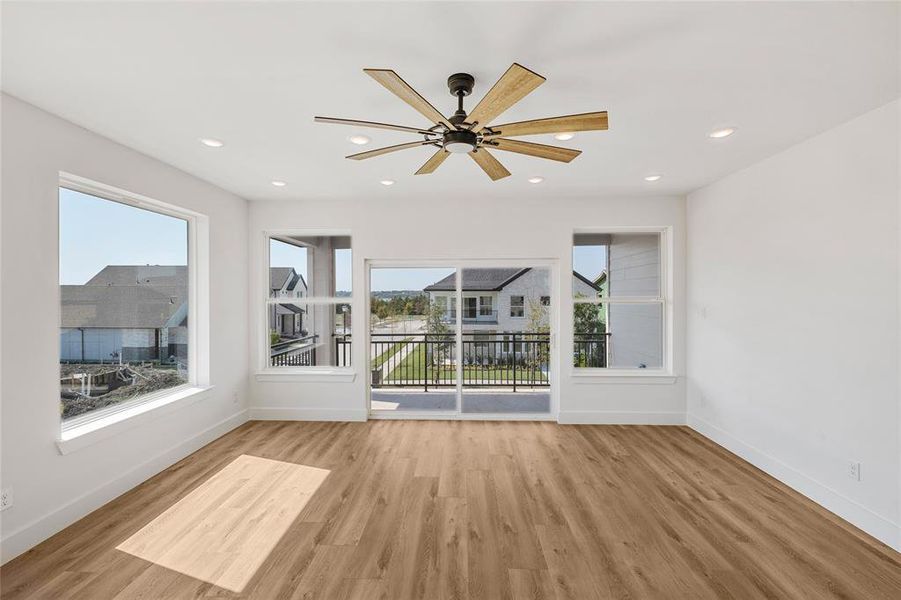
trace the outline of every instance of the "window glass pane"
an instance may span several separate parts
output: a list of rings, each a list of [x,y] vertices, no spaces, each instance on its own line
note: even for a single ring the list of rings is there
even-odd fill
[[[370,273],[370,321],[369,376],[371,407],[372,411],[456,411],[456,297],[456,270],[447,268],[371,268]]]
[[[313,304],[296,302],[271,304],[267,306],[268,315],[270,356],[269,363],[271,367],[298,367],[327,366],[346,367],[351,365],[352,319],[350,303],[321,303]]]
[[[524,297],[520,295],[514,295],[510,297],[510,316],[516,318],[525,317],[524,302]]]
[[[352,293],[352,254],[349,236],[286,236],[280,235],[270,239],[269,250],[270,286],[269,297],[297,298],[304,297],[323,298],[350,297]]]
[[[62,417],[66,420],[188,382],[188,221],[70,190],[59,188],[59,229],[61,318],[60,341],[60,373]]]
[[[620,369],[647,368],[663,368],[663,312],[661,303],[646,303],[632,304],[612,302],[608,304],[578,303],[574,305],[574,336],[573,363],[575,367],[614,368]]]
[[[577,299],[604,297],[658,297],[660,293],[660,235],[656,233],[613,233],[609,234],[575,234],[573,245],[573,297]]]
[[[288,243],[275,239],[270,240],[269,296],[275,298],[299,298],[310,297],[307,273],[308,265],[308,251],[306,247]]]

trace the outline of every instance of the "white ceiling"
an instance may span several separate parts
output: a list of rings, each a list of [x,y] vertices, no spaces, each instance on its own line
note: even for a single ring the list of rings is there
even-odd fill
[[[554,197],[687,192],[898,97],[898,4],[894,3],[436,3],[75,3],[2,3],[2,87],[4,91],[250,199],[426,195],[444,191],[511,196],[554,193]],[[344,160],[345,154],[417,139],[409,134],[312,123],[315,114],[426,127],[425,119],[360,71],[363,67],[392,68],[447,115],[456,107],[446,88],[447,75],[463,70],[475,75],[477,100],[514,60],[547,77],[547,82],[501,117],[503,122],[608,109],[610,131],[582,133],[567,143],[536,135],[534,140],[582,149],[584,153],[569,165],[496,151],[514,176],[492,183],[467,156],[452,156],[434,175],[412,176],[432,152],[427,146],[361,162]],[[727,125],[739,127],[735,136],[717,141],[705,138],[708,130]],[[197,142],[203,136],[222,138],[228,145],[215,151]],[[351,134],[366,133],[374,142],[362,148],[346,141]],[[659,172],[665,177],[651,185],[642,177]],[[547,181],[534,187],[525,180],[539,174]],[[389,189],[377,183],[386,177],[398,181]],[[271,179],[287,180],[287,188],[272,187]]]

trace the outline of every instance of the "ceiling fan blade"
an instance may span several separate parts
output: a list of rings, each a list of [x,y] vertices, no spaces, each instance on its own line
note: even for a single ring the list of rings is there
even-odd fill
[[[416,175],[433,173],[447,158],[451,154],[442,148],[441,148],[414,174]]]
[[[439,135],[435,132],[424,129],[383,123],[358,120],[344,119],[318,116],[314,118],[314,122],[347,125],[353,126],[375,128],[400,131],[426,135]]]
[[[493,181],[506,177],[512,174],[492,155],[483,147],[475,151],[469,153],[469,155],[485,172]]]
[[[441,124],[451,130],[457,129],[433,106],[419,94],[396,73],[392,70],[384,69],[364,69],[364,72],[372,77],[387,89],[425,116],[432,122]]]
[[[478,132],[494,119],[543,83],[545,78],[516,63],[514,63],[501,77],[480,101],[467,117],[467,122],[476,124],[471,131]]]
[[[581,154],[581,150],[575,150],[559,147],[502,138],[491,139],[490,147],[494,149],[513,152],[568,163]]]
[[[427,145],[436,143],[432,141],[416,141],[418,142],[413,142],[390,146],[350,155],[345,158],[349,159],[356,160],[361,160],[370,158],[406,149]]]
[[[602,130],[608,130],[608,115],[606,111],[587,113],[540,119],[490,126],[490,133],[485,133],[486,137],[504,136],[505,137],[538,134]]]

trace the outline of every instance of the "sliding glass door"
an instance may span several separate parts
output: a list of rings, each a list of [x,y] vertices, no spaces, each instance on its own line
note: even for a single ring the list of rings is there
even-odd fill
[[[458,411],[456,349],[457,313],[455,291],[457,270],[453,268],[371,268],[370,273],[370,408],[373,413],[453,413]]]
[[[550,412],[550,361],[551,322],[550,315],[551,279],[549,269],[528,267],[481,267],[461,269],[461,284],[464,306],[473,308],[472,312],[465,312],[462,319],[461,360],[462,365],[461,408],[462,413],[503,414],[538,414]]]
[[[551,270],[546,266],[413,267],[371,266],[370,271],[369,377],[371,413],[375,416],[430,415],[438,417],[523,415],[538,416],[550,414],[552,408],[551,379],[551,309]]]

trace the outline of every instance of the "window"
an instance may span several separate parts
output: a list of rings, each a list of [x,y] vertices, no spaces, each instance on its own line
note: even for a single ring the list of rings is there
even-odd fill
[[[662,293],[661,234],[654,232],[630,233],[593,233],[575,234],[573,244],[573,266],[574,334],[573,365],[577,368],[660,369],[664,367],[663,341],[665,300]]]
[[[350,237],[345,235],[317,236],[273,235],[268,238],[268,259],[266,317],[269,355],[267,364],[268,368],[299,367],[351,367],[352,315],[351,309],[352,291],[352,254]]]
[[[541,296],[540,301],[541,306],[546,306],[544,307],[550,306],[550,296]]]
[[[60,374],[61,413],[65,429],[152,398],[165,391],[196,382],[190,364],[192,308],[189,250],[191,220],[127,204],[65,187],[59,187]]]
[[[477,305],[478,299],[475,297],[463,297],[464,307],[463,318],[468,319],[475,319],[478,313],[477,309]]]
[[[479,302],[479,312],[480,316],[485,316],[490,317],[494,315],[493,306],[493,296],[481,296]]]
[[[510,316],[517,318],[524,317],[524,296],[520,295],[511,295],[510,300]]]

